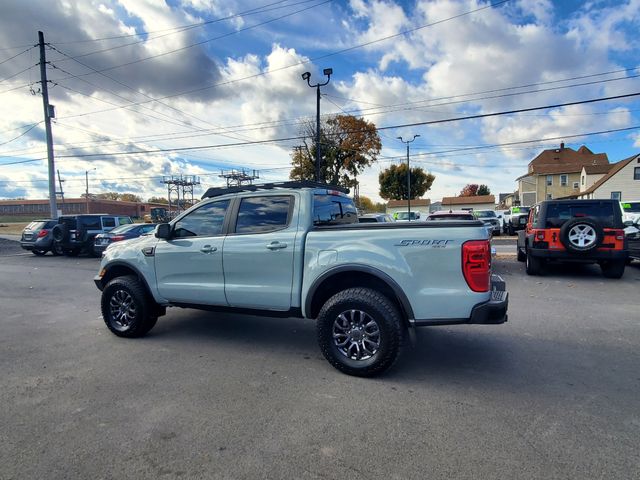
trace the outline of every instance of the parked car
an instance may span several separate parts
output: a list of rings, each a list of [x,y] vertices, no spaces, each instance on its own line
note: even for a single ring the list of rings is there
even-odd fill
[[[107,328],[118,337],[139,337],[150,331],[169,306],[191,307],[214,311],[252,312],[258,315],[317,319],[317,339],[324,357],[336,368],[350,375],[369,376],[383,372],[395,362],[407,332],[417,326],[461,324],[501,324],[507,320],[508,295],[503,280],[492,274],[489,239],[481,221],[449,222],[434,225],[424,222],[359,224],[353,201],[342,187],[312,182],[284,182],[273,184],[208,189],[201,201],[169,223],[160,224],[154,234],[112,244],[104,253],[95,283],[102,292],[101,311]]]
[[[427,222],[438,221],[454,221],[469,220],[478,221],[474,214],[468,211],[461,210],[455,211],[449,210],[451,211],[439,211],[431,214],[427,216],[426,220]]]
[[[20,243],[22,248],[29,251],[39,256],[45,255],[50,250],[54,256],[62,254],[61,248],[53,239],[51,231],[54,226],[58,223],[56,220],[48,219],[42,219],[33,221],[26,226],[22,233]]]
[[[396,222],[400,222],[417,221],[422,217],[419,211],[410,211],[412,212],[405,211],[402,212],[398,212],[394,213],[393,217]]]
[[[626,202],[622,202],[621,205],[623,209],[623,219],[626,221],[630,221],[633,223],[640,219],[640,201],[630,201]]]
[[[517,260],[526,262],[526,272],[530,275],[538,275],[544,273],[544,266],[551,261],[589,263],[599,263],[604,276],[610,278],[619,278],[623,275],[628,254],[625,244],[625,234],[621,208],[618,200],[548,200],[534,206],[530,213],[525,230],[518,232],[517,249]]]
[[[52,234],[55,241],[59,243],[64,254],[68,256],[76,256],[83,251],[95,256],[100,256],[100,253],[95,252],[93,248],[95,236],[101,233],[105,233],[120,225],[129,224],[133,223],[132,219],[128,216],[123,216],[100,214],[85,214],[83,215],[66,215],[59,217],[58,222],[52,229]]]
[[[628,262],[626,263],[631,263],[632,260],[640,260],[640,217],[632,224],[627,224],[631,221],[626,221],[625,236],[627,244],[628,252]]]
[[[115,242],[136,238],[142,235],[148,234],[154,231],[158,224],[143,223],[145,224],[126,224],[115,228],[106,233],[102,233],[95,236],[93,248],[93,252],[97,255],[101,255],[109,245]]]
[[[366,214],[358,216],[358,223],[384,223],[395,222],[391,215],[387,214]]]
[[[491,230],[492,235],[499,236],[501,232],[501,223],[496,214],[495,210],[477,210],[473,212],[475,217],[483,222],[487,228]]]
[[[500,223],[501,229],[501,230],[504,234],[505,231],[505,220],[504,222],[505,217],[509,212],[509,210],[496,210],[496,215]]]
[[[515,206],[510,208],[508,212],[503,217],[504,222],[503,233],[514,235],[518,231],[523,230],[527,224],[527,220],[529,215],[530,207],[526,206]]]

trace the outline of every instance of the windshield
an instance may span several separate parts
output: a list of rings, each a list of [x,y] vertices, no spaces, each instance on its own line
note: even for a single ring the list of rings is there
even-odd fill
[[[416,213],[416,212],[405,212],[398,212],[396,218],[398,220],[407,220],[411,219],[412,220],[416,220],[418,217]]]
[[[133,229],[137,227],[137,225],[133,224],[125,224],[127,225],[122,225],[112,229],[109,233],[115,234],[119,234],[124,233]]]
[[[426,219],[429,221],[449,221],[470,220],[476,220],[472,214],[450,214],[448,215],[431,216]]]
[[[640,202],[626,202],[621,204],[625,212],[627,212],[640,213]]]
[[[489,211],[479,211],[475,212],[475,215],[479,218],[496,218],[496,213],[493,211],[487,210]]]
[[[512,212],[513,214],[522,213],[529,213],[530,209],[530,207],[526,207],[520,206],[522,207],[514,207],[512,208]]]

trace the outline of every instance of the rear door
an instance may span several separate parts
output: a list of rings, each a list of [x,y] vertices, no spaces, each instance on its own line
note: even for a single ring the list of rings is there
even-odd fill
[[[223,255],[226,297],[230,306],[283,311],[290,309],[293,280],[295,242],[298,231],[298,222],[292,218],[297,195],[276,193],[242,197],[236,205],[229,234],[225,240]]]

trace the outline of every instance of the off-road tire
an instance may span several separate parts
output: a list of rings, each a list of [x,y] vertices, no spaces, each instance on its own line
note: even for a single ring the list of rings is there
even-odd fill
[[[525,262],[526,261],[526,257],[527,255],[521,248],[517,247],[517,261],[521,262]]]
[[[102,253],[96,251],[93,245],[89,247],[88,252],[89,250],[89,255],[93,257],[100,258],[102,255]]]
[[[157,317],[152,315],[154,305],[152,300],[139,280],[134,276],[122,276],[115,278],[108,282],[102,293],[101,302],[101,308],[103,319],[111,332],[118,336],[126,338],[134,338],[144,336],[154,327],[157,321]],[[119,314],[125,314],[127,318],[122,317],[116,318],[117,313],[113,313],[120,308]]]
[[[600,262],[600,266],[604,277],[618,279],[622,277],[624,273],[626,261],[624,260],[611,260]]]
[[[62,243],[67,240],[68,235],[68,231],[67,226],[61,223],[54,226],[51,232],[53,240],[56,241],[60,243]]]
[[[578,253],[584,253],[592,251],[600,246],[604,237],[604,233],[600,224],[592,218],[588,217],[584,217],[580,218],[575,218],[567,221],[561,226],[559,238],[561,242],[569,252]],[[583,226],[591,231],[595,236],[595,240],[582,247],[572,242],[569,237],[573,228]]]
[[[525,257],[525,267],[527,275],[543,275],[544,271],[545,261],[542,259],[533,256],[528,251]]]
[[[509,236],[513,236],[515,233],[514,227],[512,226],[511,221],[507,227],[507,232]]]
[[[327,300],[321,309],[317,321],[317,338],[321,351],[330,364],[344,373],[355,376],[368,377],[382,373],[393,365],[399,354],[405,332],[405,328],[400,314],[396,306],[384,295],[377,291],[366,288],[350,288],[337,293]],[[363,312],[375,322],[379,332],[379,346],[373,355],[366,359],[357,360],[350,358],[340,350],[334,337],[334,329],[341,315],[352,311]]]

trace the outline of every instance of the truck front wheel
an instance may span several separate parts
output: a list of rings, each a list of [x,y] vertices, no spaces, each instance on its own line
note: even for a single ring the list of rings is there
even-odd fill
[[[152,305],[148,295],[138,279],[134,276],[123,276],[112,279],[103,290],[101,301],[101,310],[104,321],[109,330],[117,336],[131,338],[143,336],[153,328],[157,321],[157,317],[151,314]]]
[[[394,363],[398,356],[404,333],[401,317],[396,306],[384,295],[374,290],[366,288],[351,288],[342,291],[329,298],[320,311],[317,321],[317,337],[323,355],[335,368],[349,375],[368,377],[382,373]]]

